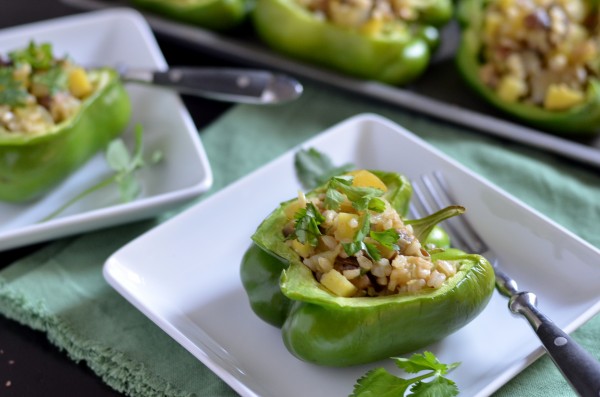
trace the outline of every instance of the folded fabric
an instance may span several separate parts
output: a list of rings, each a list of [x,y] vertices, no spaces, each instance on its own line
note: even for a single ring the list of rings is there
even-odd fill
[[[50,340],[65,351],[74,361],[85,361],[108,385],[131,396],[233,396],[235,392],[112,289],[102,278],[102,265],[110,254],[129,241],[184,208],[180,208],[151,220],[55,241],[32,255],[17,262],[0,272],[0,313],[33,328],[46,332]],[[600,212],[600,176],[583,166],[535,149],[497,140],[493,137],[329,88],[308,85],[301,100],[274,107],[236,106],[200,134],[213,168],[215,184],[207,196],[245,175],[286,151],[345,118],[364,112],[378,113],[397,122],[467,166],[596,246],[600,247],[600,234],[596,233]],[[544,356],[498,391],[498,396],[565,396],[574,394],[548,358]],[[574,338],[599,359],[600,316],[597,316],[573,333]]]

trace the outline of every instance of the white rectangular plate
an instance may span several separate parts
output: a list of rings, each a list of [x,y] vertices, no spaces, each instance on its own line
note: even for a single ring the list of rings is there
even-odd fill
[[[104,267],[104,276],[114,288],[243,396],[342,396],[350,394],[356,379],[375,366],[390,366],[388,361],[350,368],[323,368],[297,360],[284,348],[279,330],[260,321],[251,310],[239,277],[239,263],[255,228],[281,201],[294,197],[300,187],[295,174],[293,159],[296,148],[213,196],[128,244],[109,258]],[[569,333],[600,310],[598,283],[600,276],[600,251],[457,163],[401,127],[376,115],[359,115],[332,128],[302,145],[303,148],[313,147],[331,157],[335,164],[354,163],[357,167],[401,172],[411,178],[436,170],[443,170],[450,185],[460,187],[455,190],[457,201],[467,207],[475,227],[497,252],[505,253],[506,270],[520,282],[522,287],[538,293],[543,311]],[[495,293],[488,307],[471,324],[429,348],[444,362],[463,362],[451,375],[464,396],[487,396],[536,359],[542,352],[539,342],[525,321],[509,314],[506,300]],[[588,274],[583,278],[573,276],[577,274]]]
[[[177,204],[190,199],[207,190],[212,185],[212,173],[196,128],[187,110],[177,94],[159,88],[129,85],[126,87],[131,99],[133,110],[130,125],[122,137],[129,147],[133,148],[133,126],[140,123],[143,128],[145,152],[149,155],[156,150],[163,151],[164,161],[141,170],[138,177],[143,185],[142,196],[129,203],[121,204],[116,186],[101,190],[75,204],[59,217],[47,222],[38,222],[75,196],[109,176],[110,172],[101,152],[43,198],[23,204],[0,203],[0,250],[6,249],[149,217]],[[121,62],[134,67],[146,67],[164,70],[167,64],[148,25],[140,14],[133,10],[120,9],[88,13],[6,29],[0,32],[0,54],[24,47],[31,41],[52,43],[56,56],[68,55],[81,65],[103,65],[114,66]]]

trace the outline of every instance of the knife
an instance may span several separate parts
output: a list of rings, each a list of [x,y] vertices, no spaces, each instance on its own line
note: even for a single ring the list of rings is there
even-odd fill
[[[297,80],[287,75],[275,73],[265,70],[211,67],[175,67],[164,71],[136,68],[130,68],[119,64],[115,69],[119,72],[123,82],[141,83],[169,88],[183,94],[197,96],[220,101],[250,104],[276,104],[283,103],[297,99],[302,93],[303,87]]]

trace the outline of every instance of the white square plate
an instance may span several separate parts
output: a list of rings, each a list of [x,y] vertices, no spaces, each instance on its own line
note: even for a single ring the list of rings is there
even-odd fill
[[[41,199],[23,204],[0,203],[0,250],[6,249],[149,217],[177,204],[190,199],[207,190],[212,185],[212,173],[195,125],[178,95],[160,88],[132,85],[126,85],[133,107],[130,125],[122,137],[129,148],[133,147],[133,126],[139,123],[143,126],[145,152],[149,154],[160,149],[164,155],[164,162],[143,168],[138,174],[143,186],[142,195],[130,203],[121,203],[115,186],[101,190],[72,206],[59,217],[43,223],[38,222],[78,194],[110,175],[103,153],[99,153],[62,183]],[[163,70],[167,68],[166,62],[147,23],[136,10],[116,9],[72,16],[6,29],[0,32],[0,54],[24,47],[32,40],[51,43],[57,56],[68,55],[82,65],[115,65],[121,62],[134,67],[145,67]]]
[[[295,175],[293,160],[296,148],[227,188],[133,241],[112,255],[104,266],[104,276],[114,288],[243,396],[344,396],[350,394],[356,379],[375,366],[389,366],[388,361],[350,368],[325,368],[302,362],[292,356],[283,345],[279,330],[259,320],[251,310],[239,276],[239,263],[255,228],[281,201],[294,197],[300,186]],[[461,187],[455,191],[457,201],[467,207],[475,227],[497,252],[505,253],[506,270],[518,280],[521,286],[538,294],[542,310],[569,333],[600,310],[600,251],[470,171],[402,128],[379,116],[359,115],[332,128],[302,145],[305,149],[312,146],[331,157],[335,164],[354,163],[357,167],[401,172],[411,178],[436,170],[443,170],[450,185]],[[487,396],[536,359],[543,352],[540,344],[526,322],[509,314],[506,299],[495,293],[489,305],[479,317],[462,329],[429,348],[444,362],[463,362],[451,375],[464,396]],[[584,278],[573,275],[586,274]]]

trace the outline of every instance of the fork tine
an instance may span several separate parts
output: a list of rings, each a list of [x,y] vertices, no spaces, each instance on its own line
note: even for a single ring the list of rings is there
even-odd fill
[[[432,213],[451,204],[455,203],[446,181],[441,173],[435,172],[432,177],[423,174],[418,181],[413,181],[413,190],[416,201],[415,205],[411,206],[412,213],[418,217],[423,216],[423,210],[427,214]],[[484,252],[487,248],[485,244],[478,236],[466,219],[462,216],[458,216],[442,222],[446,231],[450,236],[454,246],[460,247],[469,252],[476,253]]]

